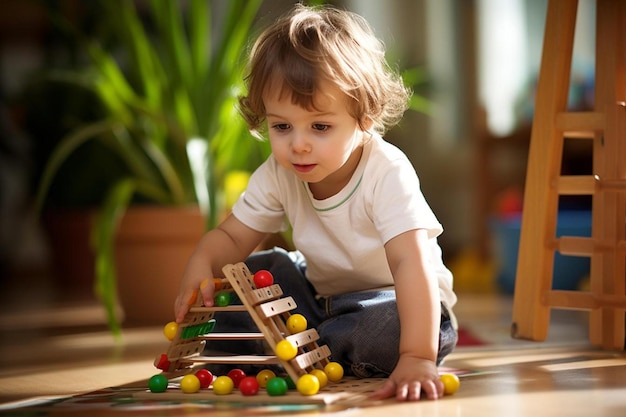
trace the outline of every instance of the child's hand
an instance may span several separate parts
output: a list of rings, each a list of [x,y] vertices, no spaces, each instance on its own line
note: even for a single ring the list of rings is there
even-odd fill
[[[180,291],[176,299],[174,308],[175,312],[175,318],[177,323],[182,322],[191,305],[195,303],[198,297],[202,298],[204,306],[208,307],[213,306],[213,299],[214,287],[210,268],[203,266],[205,262],[195,262],[202,266],[194,267],[194,258],[192,258],[189,263],[186,271],[181,283]]]
[[[406,356],[401,356],[399,361],[389,378],[382,387],[371,396],[375,399],[383,399],[395,396],[396,400],[405,401],[405,400],[412,401],[419,400],[423,392],[428,399],[439,399],[443,394],[443,383],[440,381],[436,365],[433,361],[425,359]]]

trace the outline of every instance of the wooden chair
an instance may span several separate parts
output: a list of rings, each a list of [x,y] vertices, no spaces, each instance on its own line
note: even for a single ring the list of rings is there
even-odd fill
[[[626,0],[597,0],[595,87],[594,111],[585,112],[568,112],[567,103],[578,0],[549,0],[543,49],[529,153],[513,310],[512,337],[542,341],[547,337],[551,308],[590,310],[590,342],[605,349],[624,349],[626,298],[625,292],[626,224]],[[592,237],[556,237],[559,195],[592,195]],[[587,256],[591,258],[590,291],[566,291],[552,289],[553,264],[555,251],[572,256]],[[561,174],[561,158],[565,138],[593,140],[593,173],[589,175],[565,176]]]

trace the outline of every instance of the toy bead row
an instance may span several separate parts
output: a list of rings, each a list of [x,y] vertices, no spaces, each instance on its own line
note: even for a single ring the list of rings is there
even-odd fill
[[[269,396],[281,396],[286,394],[289,389],[295,389],[303,395],[307,396],[316,394],[327,384],[328,380],[335,382],[340,380],[343,376],[343,368],[337,362],[329,362],[323,370],[316,369],[302,376],[295,385],[290,377],[283,378],[277,377],[273,371],[267,369],[260,372],[255,376],[248,376],[240,369],[233,369],[225,376],[214,377],[211,372],[206,369],[200,369],[194,374],[189,374],[183,377],[180,382],[180,389],[185,393],[192,394],[198,392],[202,389],[208,389],[212,384],[213,392],[217,395],[227,395],[232,393],[234,389],[238,388],[242,395],[251,396],[259,393],[260,388],[265,388]],[[444,385],[444,395],[450,395],[455,394],[461,385],[457,374],[445,373],[440,375],[440,379]],[[151,392],[156,393],[166,392],[169,382],[163,374],[157,374],[149,379],[149,388]]]
[[[323,370],[316,369],[305,375],[301,376],[295,384],[290,377],[277,377],[275,373],[268,369],[262,370],[255,376],[248,376],[240,369],[232,369],[227,375],[215,377],[206,369],[200,369],[194,374],[185,375],[180,382],[180,389],[185,393],[192,394],[198,392],[202,389],[207,389],[212,386],[213,392],[217,395],[227,395],[232,393],[235,388],[239,389],[242,395],[249,396],[258,394],[261,388],[265,389],[270,396],[278,396],[285,395],[289,389],[296,389],[300,394],[308,396],[317,394],[321,388],[325,387],[329,381],[338,382],[343,376],[344,371],[340,364],[330,361]],[[151,392],[156,393],[166,392],[169,382],[163,374],[157,374],[150,378],[148,385]]]

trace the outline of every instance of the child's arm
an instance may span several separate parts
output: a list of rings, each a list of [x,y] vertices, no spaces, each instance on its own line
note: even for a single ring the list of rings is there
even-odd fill
[[[426,230],[411,230],[391,239],[385,246],[387,257],[394,279],[401,331],[400,336],[399,361],[386,384],[379,392],[377,396],[384,397],[396,396],[400,400],[418,400],[422,389],[430,400],[442,396],[443,386],[438,377],[436,362],[438,350],[441,308],[438,284],[429,257],[429,244]]]
[[[207,278],[211,281],[213,277],[222,275],[221,269],[226,264],[244,261],[267,234],[252,229],[245,225],[232,215],[231,215],[218,226],[204,235],[196,247],[187,264],[181,283],[180,290],[175,302],[175,317],[177,322],[181,322],[189,309],[189,302],[193,292],[199,288],[202,281]],[[213,306],[213,285],[207,285],[199,290],[206,306]]]

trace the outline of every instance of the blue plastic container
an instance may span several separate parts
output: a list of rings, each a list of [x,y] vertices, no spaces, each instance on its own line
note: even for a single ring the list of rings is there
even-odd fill
[[[521,223],[521,214],[504,220],[495,220],[491,222],[494,239],[494,251],[498,268],[497,283],[503,292],[512,294],[514,290],[519,246]],[[563,256],[557,252],[555,255],[553,277],[553,289],[571,290],[576,289],[583,278],[590,273],[590,257]],[[591,211],[562,211],[558,215],[556,236],[591,236]]]

